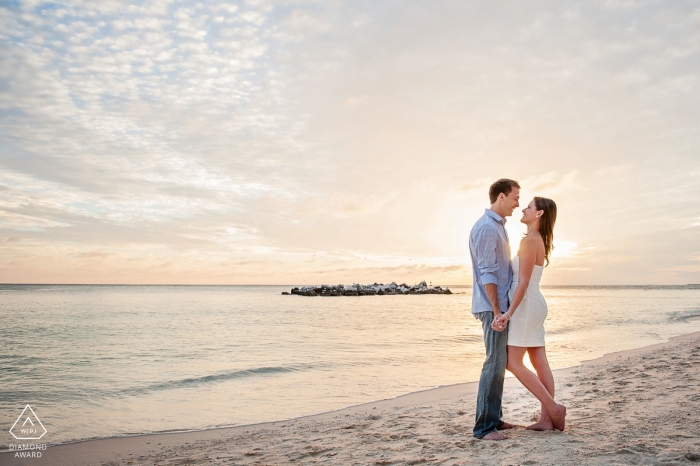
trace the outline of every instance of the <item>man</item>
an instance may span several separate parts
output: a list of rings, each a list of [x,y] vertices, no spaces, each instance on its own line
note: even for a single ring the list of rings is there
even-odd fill
[[[507,346],[508,334],[507,323],[501,327],[495,321],[508,310],[509,303],[508,294],[512,279],[511,256],[507,233],[504,227],[506,220],[519,205],[520,186],[515,180],[501,179],[490,185],[489,194],[491,206],[475,224],[470,234],[470,251],[473,268],[472,311],[475,317],[482,322],[486,355],[481,374],[477,398],[476,421],[473,432],[475,437],[486,440],[503,440],[508,438],[497,431],[512,428],[511,424],[503,422],[501,406],[504,380],[507,361]]]

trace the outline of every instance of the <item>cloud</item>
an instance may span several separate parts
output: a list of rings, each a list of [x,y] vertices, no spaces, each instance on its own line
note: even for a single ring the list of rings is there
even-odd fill
[[[685,258],[700,255],[692,246],[700,207],[682,200],[700,196],[698,66],[691,58],[698,52],[696,8],[689,4],[544,2],[478,5],[467,2],[399,5],[334,2],[149,3],[142,5],[106,1],[57,4],[14,2],[0,6],[0,235],[23,240],[2,242],[32,281],[80,275],[88,254],[95,251],[93,277],[149,281],[149,269],[164,281],[206,280],[216,273],[221,280],[244,280],[246,276],[292,278],[296,268],[315,278],[320,269],[380,273],[383,267],[401,269],[410,258],[454,256],[444,263],[425,262],[438,273],[463,273],[440,268],[465,263],[469,228],[486,206],[488,184],[504,176],[520,180],[524,195],[554,196],[560,208],[555,235],[567,241],[557,245],[554,263],[573,280],[648,279],[655,266],[648,259],[664,260],[663,268],[686,267]],[[664,259],[655,248],[678,228],[690,228],[681,246],[669,244]],[[523,227],[515,220],[507,223],[512,239],[518,238]],[[314,256],[318,270],[300,266]],[[72,268],[55,265],[67,254]],[[222,272],[219,263],[231,263],[235,270]]]
[[[458,189],[463,192],[472,192],[477,191],[481,193],[488,193],[488,189],[491,184],[497,180],[493,179],[480,179],[482,180],[474,181],[463,185]]]
[[[94,250],[92,251],[86,251],[76,252],[70,253],[71,256],[84,259],[97,259],[102,260],[114,254],[100,250]]]
[[[68,224],[54,221],[44,218],[8,212],[4,212],[0,211],[0,229],[6,229],[12,231],[45,231],[47,228],[62,227],[68,226]]]
[[[661,271],[680,272],[700,272],[700,266],[698,265],[681,265],[677,266],[667,267],[660,269]]]
[[[367,100],[367,96],[361,96],[363,97],[358,97],[350,98],[345,101],[344,106],[348,107],[352,107],[365,103]]]
[[[534,191],[537,195],[546,196],[556,195],[564,190],[570,191],[583,189],[582,185],[576,182],[577,171],[573,171],[562,176],[554,171],[528,178],[521,182],[521,186],[526,186],[529,191]]]

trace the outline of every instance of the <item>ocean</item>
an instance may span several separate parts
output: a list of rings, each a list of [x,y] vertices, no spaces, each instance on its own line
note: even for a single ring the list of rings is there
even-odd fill
[[[195,430],[293,418],[435,387],[478,380],[484,353],[480,324],[470,313],[471,287],[451,287],[454,295],[414,295],[339,297],[281,296],[290,286],[172,286],[0,285],[0,431],[0,445],[15,442],[8,431],[28,403],[48,431],[41,441],[48,444],[156,432]],[[700,297],[700,286],[573,287],[542,287],[549,306],[546,346],[553,369],[564,368],[613,352],[661,342],[672,336],[700,330]]]

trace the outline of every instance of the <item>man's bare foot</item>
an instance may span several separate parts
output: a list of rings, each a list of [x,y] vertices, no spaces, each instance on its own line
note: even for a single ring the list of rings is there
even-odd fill
[[[482,440],[487,440],[498,441],[508,439],[506,436],[496,431],[486,434],[483,438],[482,436]]]
[[[526,427],[526,430],[541,431],[553,431],[554,427],[551,421],[544,420],[544,422],[541,418],[537,423],[530,425]]]
[[[557,404],[553,412],[549,412],[552,419],[552,423],[555,428],[563,432],[565,428],[566,407],[563,405]]]
[[[507,422],[503,422],[503,424],[497,429],[500,430],[505,430],[514,428],[516,426]]]

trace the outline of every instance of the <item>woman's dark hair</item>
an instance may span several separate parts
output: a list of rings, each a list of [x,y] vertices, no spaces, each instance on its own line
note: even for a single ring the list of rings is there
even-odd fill
[[[514,187],[520,189],[518,182],[510,179],[503,178],[498,180],[491,185],[489,189],[489,197],[491,204],[494,204],[498,198],[499,194],[502,193],[506,196],[508,196]]]
[[[541,197],[534,197],[535,205],[536,209],[544,212],[540,218],[539,231],[544,242],[545,250],[545,256],[546,266],[549,265],[549,256],[553,249],[553,229],[555,224],[557,213],[557,207],[554,201],[550,199]]]

